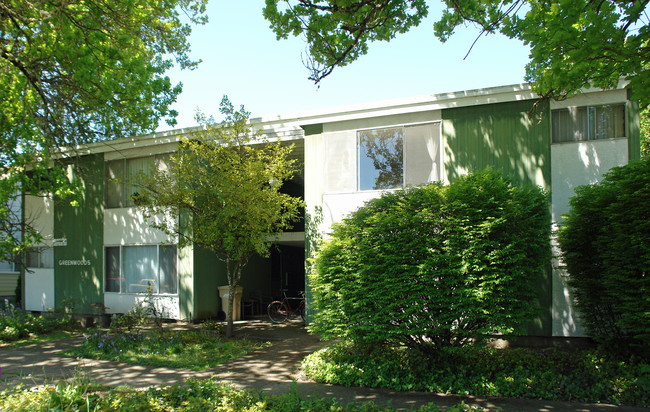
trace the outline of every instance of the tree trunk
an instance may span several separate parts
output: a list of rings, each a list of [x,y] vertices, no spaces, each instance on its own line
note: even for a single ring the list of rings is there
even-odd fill
[[[226,316],[226,323],[227,321],[225,337],[231,338],[233,334],[233,325],[234,303],[234,298],[235,290],[239,283],[242,267],[246,264],[236,260],[231,268],[232,261],[230,259],[226,259],[226,266],[229,290],[228,295],[228,304]]]
[[[233,333],[233,329],[234,299],[235,288],[236,286],[233,281],[229,281],[228,303],[226,317],[227,324],[226,329],[226,335],[225,333],[226,338],[231,338]]]

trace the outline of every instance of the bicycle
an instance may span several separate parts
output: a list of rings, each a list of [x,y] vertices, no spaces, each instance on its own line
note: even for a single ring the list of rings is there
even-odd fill
[[[267,312],[270,319],[273,323],[280,323],[284,322],[288,319],[294,319],[299,315],[305,322],[305,300],[304,291],[299,292],[301,296],[299,297],[287,297],[285,289],[282,291],[284,298],[280,301],[277,300],[270,303],[267,308]],[[297,307],[293,308],[289,301],[299,300],[300,301]]]

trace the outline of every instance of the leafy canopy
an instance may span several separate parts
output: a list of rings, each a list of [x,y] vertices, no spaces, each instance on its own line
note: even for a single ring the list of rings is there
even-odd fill
[[[622,76],[631,81],[631,88],[637,93],[635,97],[645,104],[649,103],[650,78],[647,68],[650,56],[647,1],[632,1],[610,0],[599,1],[579,0],[574,1],[552,0],[539,1],[527,0],[504,1],[488,0],[442,0],[444,7],[441,17],[434,25],[434,35],[444,43],[460,25],[473,24],[482,30],[481,35],[500,32],[508,37],[521,40],[531,48],[530,61],[526,69],[526,81],[531,82],[536,93],[549,98],[566,98],[581,89],[590,87],[613,88]],[[279,38],[304,35],[308,43],[310,79],[318,82],[331,73],[334,67],[347,65],[368,52],[369,41],[387,41],[417,25],[427,16],[429,5],[423,0],[267,0],[264,14]]]
[[[149,217],[159,215],[168,216],[152,225],[179,239],[179,246],[194,245],[211,251],[225,263],[232,300],[234,288],[239,282],[243,268],[254,254],[268,256],[273,237],[289,227],[298,217],[304,202],[281,191],[283,183],[291,179],[297,169],[297,160],[292,157],[293,146],[279,141],[269,141],[262,136],[260,131],[253,133],[248,122],[250,114],[242,107],[237,111],[229,100],[224,96],[219,110],[226,118],[218,125],[213,119],[198,115],[203,127],[181,142],[177,153],[173,154],[166,168],[160,168],[144,179],[136,202],[142,205]],[[232,301],[227,315],[229,322],[227,335],[232,331]]]
[[[645,157],[650,156],[650,107],[646,107],[640,114],[640,128],[641,134],[640,138],[641,142],[641,157]]]
[[[189,45],[187,41],[191,23],[205,23],[205,0],[4,0],[0,5],[0,204],[5,205],[14,199],[17,188],[35,194],[55,192],[60,195],[69,194],[74,187],[64,177],[61,166],[57,164],[53,173],[48,172],[53,154],[68,156],[75,153],[69,149],[77,144],[153,132],[162,118],[174,124],[175,112],[169,109],[181,89],[180,85],[173,85],[165,73],[176,62],[183,68],[192,68],[198,63],[188,59]],[[13,217],[4,210],[0,210],[0,224],[11,233],[20,228]],[[28,165],[34,172],[29,176],[24,173]],[[6,258],[8,249],[0,251]]]
[[[378,1],[374,0],[338,0],[318,1],[300,0],[294,1],[266,0],[266,5],[263,12],[266,19],[271,22],[271,26],[279,39],[286,39],[290,35],[304,35],[308,41],[309,60],[306,64],[311,72],[310,79],[317,83],[330,74],[335,67],[349,64],[368,52],[368,43],[376,40],[389,41],[399,33],[405,33],[412,27],[417,26],[428,13],[425,0]],[[286,7],[278,7],[278,3],[282,3]]]

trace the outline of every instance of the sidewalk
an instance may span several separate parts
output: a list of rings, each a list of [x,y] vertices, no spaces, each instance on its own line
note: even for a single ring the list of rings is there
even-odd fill
[[[36,386],[44,383],[55,384],[62,380],[68,380],[81,370],[91,381],[114,386],[122,385],[137,388],[171,385],[184,382],[188,377],[205,378],[213,376],[236,387],[259,390],[276,394],[285,393],[294,390],[303,396],[313,396],[339,399],[342,403],[371,401],[376,404],[402,409],[415,408],[432,402],[442,409],[461,402],[491,410],[518,411],[613,411],[640,412],[648,409],[607,405],[590,405],[567,402],[527,400],[500,398],[469,398],[417,392],[396,392],[382,389],[354,388],[320,384],[309,381],[301,372],[300,364],[302,357],[326,345],[317,338],[307,333],[301,323],[276,325],[264,320],[236,322],[235,335],[274,341],[272,346],[254,352],[225,364],[214,370],[196,371],[185,369],[140,366],[108,361],[69,358],[57,354],[80,343],[82,338],[71,338],[13,349],[0,349],[0,389],[23,382],[26,386]]]

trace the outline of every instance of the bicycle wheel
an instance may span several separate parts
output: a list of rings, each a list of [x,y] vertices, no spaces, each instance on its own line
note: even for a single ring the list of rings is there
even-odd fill
[[[286,321],[287,317],[287,309],[283,306],[282,302],[274,301],[268,305],[267,309],[268,315],[270,319],[273,323],[281,323]]]
[[[303,321],[306,322],[306,318],[305,314],[306,310],[305,302],[304,299],[301,303],[300,310],[300,315]]]

